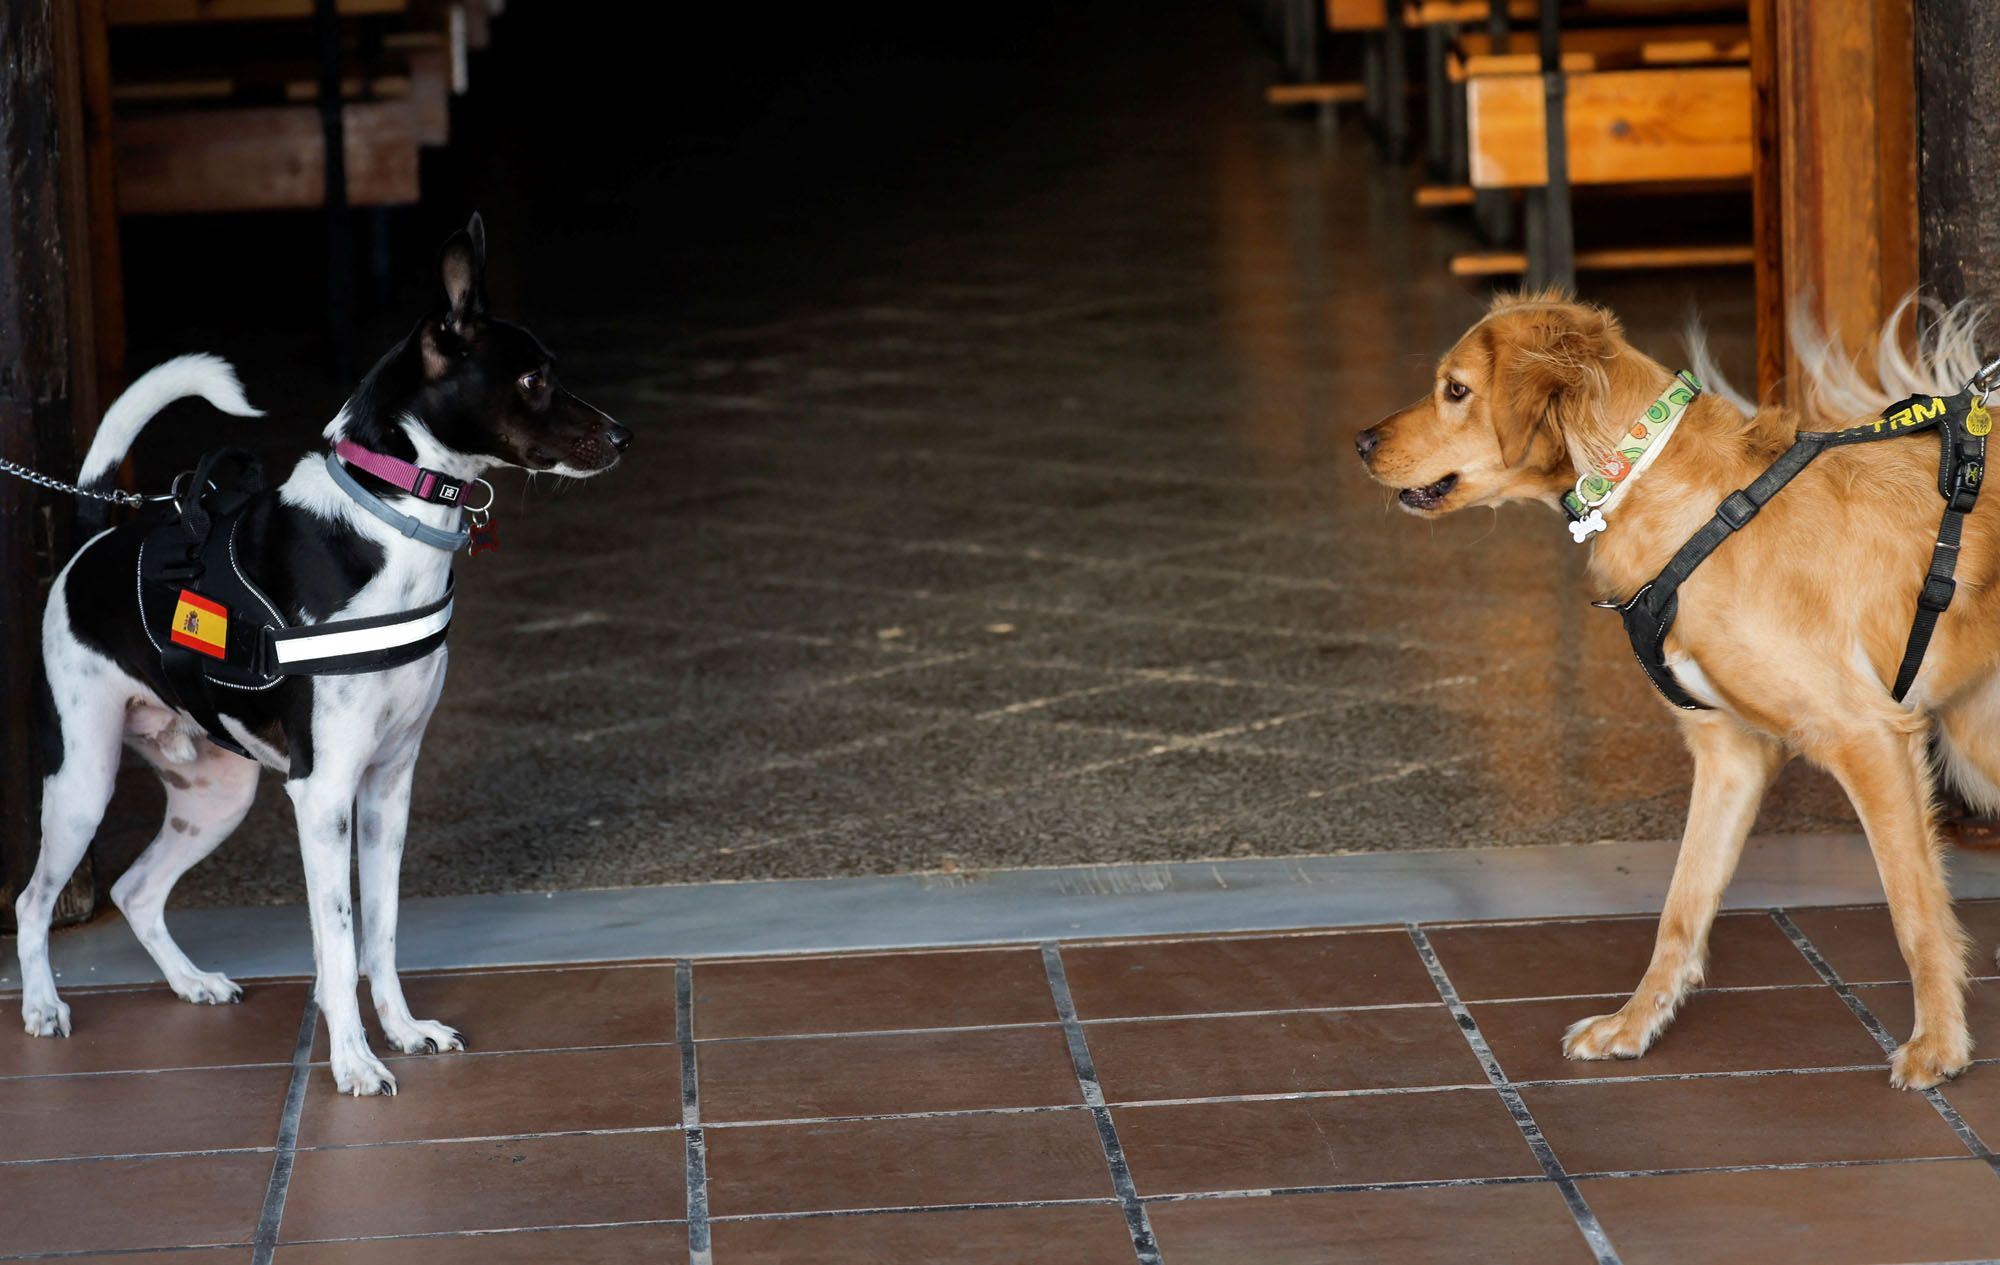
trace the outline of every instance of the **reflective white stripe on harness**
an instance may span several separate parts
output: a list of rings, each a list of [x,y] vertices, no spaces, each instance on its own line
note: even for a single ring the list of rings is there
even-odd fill
[[[448,601],[442,609],[418,618],[402,620],[373,627],[356,628],[316,634],[302,629],[300,635],[275,637],[273,645],[277,667],[289,671],[318,660],[384,652],[414,643],[435,635],[449,626],[452,616],[452,604]]]

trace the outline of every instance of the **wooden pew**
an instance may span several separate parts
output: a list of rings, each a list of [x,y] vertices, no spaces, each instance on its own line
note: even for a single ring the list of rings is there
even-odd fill
[[[324,14],[313,0],[106,0],[113,37],[112,71],[118,99],[111,126],[121,214],[139,215],[322,208],[326,211],[328,344],[334,374],[345,378],[351,368],[356,300],[354,207],[366,209],[371,271],[378,294],[389,289],[388,208],[419,200],[419,150],[449,139],[449,96],[466,88],[468,44],[484,44],[500,0],[335,0]]]
[[[128,39],[123,64],[114,50],[114,144],[122,214],[147,214],[301,208],[321,205],[326,197],[319,69],[312,0],[108,0],[111,25],[166,27],[162,36]],[[349,204],[367,208],[417,201],[418,150],[449,140],[449,96],[462,88],[467,12],[487,14],[494,0],[335,0],[342,19],[341,118]]]
[[[106,0],[107,25],[113,28],[215,22],[266,21],[310,21],[314,15],[314,0]],[[407,0],[336,0],[337,13],[343,18],[400,14],[405,10]]]
[[[1586,72],[1567,75],[1565,133],[1570,186],[1649,186],[1652,190],[1711,189],[1720,184],[1747,187],[1755,162],[1751,75],[1746,65],[1698,66]],[[1467,80],[1470,181],[1475,189],[1533,190],[1548,182],[1548,151],[1543,80],[1539,74],[1478,75]],[[1576,254],[1576,267],[1652,267],[1750,263],[1752,255],[1748,244],[1719,247],[1668,245]],[[1531,262],[1521,251],[1458,256],[1450,262],[1454,274],[1477,275],[1514,270]]]
[[[1582,185],[1750,178],[1754,167],[1750,74],[1747,66],[1579,73],[1569,77],[1566,126],[1571,181]],[[1495,75],[1473,78],[1468,86],[1471,177],[1474,187],[1515,188],[1541,185],[1547,181],[1546,125],[1542,81],[1538,75]]]
[[[325,201],[323,133],[316,105],[150,111],[119,119],[115,140],[121,213],[149,214],[311,208]],[[343,109],[348,203],[359,207],[415,203],[419,196],[417,156],[420,144],[418,117],[405,100],[347,104]]]

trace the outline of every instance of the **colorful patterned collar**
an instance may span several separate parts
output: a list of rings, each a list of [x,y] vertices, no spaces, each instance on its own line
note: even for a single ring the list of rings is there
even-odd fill
[[[1569,519],[1573,540],[1580,545],[1608,526],[1605,515],[1639,474],[1658,457],[1688,408],[1704,389],[1691,373],[1680,371],[1664,394],[1627,428],[1615,450],[1602,457],[1594,468],[1580,475],[1573,490],[1562,494],[1562,506]]]

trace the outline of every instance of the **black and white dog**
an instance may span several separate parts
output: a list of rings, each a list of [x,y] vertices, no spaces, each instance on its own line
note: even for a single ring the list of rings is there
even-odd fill
[[[386,1040],[404,1053],[463,1049],[452,1027],[411,1016],[394,965],[399,873],[416,755],[445,678],[452,550],[465,539],[456,494],[490,468],[506,466],[583,478],[612,467],[632,434],[558,385],[552,357],[530,332],[486,313],[484,231],[477,215],[441,251],[441,290],[433,311],[369,372],[325,432],[332,451],[306,455],[279,488],[250,497],[228,540],[227,563],[298,636],[337,622],[358,632],[333,636],[351,650],[413,608],[437,612],[414,660],[351,675],[285,675],[257,688],[218,688],[206,721],[184,705],[161,665],[169,650],[143,613],[148,522],[127,523],[91,538],[57,577],[42,626],[50,761],[42,796],[42,849],[33,878],[17,899],[24,1027],[30,1035],[69,1035],[71,1014],[56,992],[47,949],[52,905],[98,829],[126,743],[154,765],[167,790],[167,821],[111,894],[176,993],[192,1003],[234,1002],[239,986],[190,962],[166,931],[162,910],[176,879],[221,844],[251,806],[259,764],[284,774],[296,816],[310,906],[317,984],[338,1089],[357,1095],[395,1092],[395,1078],[370,1051],[360,1018],[349,862],[358,844],[361,914],[360,956]],[[209,356],[186,356],[159,366],[134,383],[109,409],[84,462],[81,485],[106,490],[137,433],[170,401],[197,394],[225,413],[256,417],[228,364]]]

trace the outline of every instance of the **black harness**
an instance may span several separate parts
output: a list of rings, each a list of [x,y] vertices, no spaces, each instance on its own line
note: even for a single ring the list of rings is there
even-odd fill
[[[159,653],[163,676],[180,708],[201,724],[215,744],[243,756],[250,755],[222,726],[214,690],[260,691],[274,688],[290,676],[347,674],[385,670],[424,658],[444,643],[449,626],[454,585],[436,602],[394,615],[297,626],[242,568],[237,553],[237,534],[262,488],[260,463],[241,449],[223,449],[205,455],[192,473],[177,483],[170,511],[143,539],[138,556],[138,604],[145,633]],[[219,467],[235,465],[237,478],[229,487],[214,484]]]
[[[1913,684],[1938,621],[1955,596],[1954,572],[1964,520],[1974,507],[1982,483],[1988,434],[1993,426],[1982,389],[1976,387],[1952,396],[1915,395],[1892,406],[1875,422],[1831,432],[1799,432],[1794,445],[1749,486],[1726,497],[1713,516],[1680,549],[1658,575],[1623,604],[1598,603],[1620,612],[1636,657],[1650,679],[1672,705],[1689,711],[1707,708],[1680,686],[1664,659],[1664,643],[1677,613],[1678,589],[1704,560],[1752,519],[1785,486],[1826,449],[1937,430],[1942,444],[1937,488],[1947,504],[1892,693],[1899,703]],[[1565,506],[1572,519],[1580,516]]]

